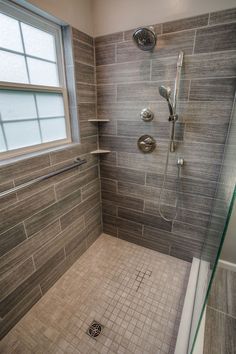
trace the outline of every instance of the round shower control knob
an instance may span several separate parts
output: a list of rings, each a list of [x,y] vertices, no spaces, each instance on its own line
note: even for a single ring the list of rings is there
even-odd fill
[[[140,150],[145,153],[149,153],[153,151],[155,151],[154,150],[156,146],[156,142],[154,138],[152,136],[148,135],[143,135],[138,139],[138,143],[137,143]]]
[[[149,109],[147,108],[145,108],[141,111],[140,116],[143,121],[152,121],[154,117],[154,116],[153,112]]]

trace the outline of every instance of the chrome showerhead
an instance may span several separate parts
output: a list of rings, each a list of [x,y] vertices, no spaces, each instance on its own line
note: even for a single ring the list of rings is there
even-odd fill
[[[133,34],[133,39],[136,44],[138,47],[140,49],[144,51],[150,51],[155,47],[157,39],[155,32],[150,28],[146,28],[142,27],[144,28],[138,28]]]
[[[170,87],[166,87],[162,85],[162,86],[159,87],[159,91],[160,95],[168,101],[169,100],[171,95],[171,91]]]
[[[170,116],[172,116],[174,111],[173,110],[173,106],[170,99],[171,93],[171,91],[170,87],[166,87],[162,85],[162,86],[159,87],[159,92],[161,96],[167,100],[170,114]]]

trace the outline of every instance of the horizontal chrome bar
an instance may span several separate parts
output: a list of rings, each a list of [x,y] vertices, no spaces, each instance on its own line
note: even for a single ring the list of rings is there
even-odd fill
[[[82,165],[88,161],[85,159],[82,160],[78,158],[76,158],[73,164],[62,168],[43,176],[41,176],[32,180],[15,187],[8,190],[0,193],[0,198],[3,197],[5,197],[11,194],[19,191],[23,189],[28,187],[45,180],[51,177],[58,175],[71,169]]]

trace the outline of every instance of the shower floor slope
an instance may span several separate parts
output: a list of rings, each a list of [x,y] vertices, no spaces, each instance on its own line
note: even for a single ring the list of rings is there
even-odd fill
[[[57,282],[46,294],[3,339],[0,345],[0,353],[82,353],[116,354],[131,353],[144,354],[173,353],[175,345],[190,268],[191,264],[182,260],[103,234],[96,241],[81,257]],[[91,338],[87,333],[89,327],[94,320],[102,324],[102,331],[97,337]]]

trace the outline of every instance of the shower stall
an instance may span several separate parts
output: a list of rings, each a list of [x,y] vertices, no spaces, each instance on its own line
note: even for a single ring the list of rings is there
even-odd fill
[[[0,347],[2,353],[28,353],[191,354],[203,353],[204,311],[235,199],[236,165],[236,104],[235,99],[236,77],[236,29],[235,8],[145,27],[127,28],[119,32],[93,37],[68,25],[58,26],[48,20],[47,27],[38,16],[35,22],[58,33],[57,41],[63,40],[61,51],[67,84],[63,87],[46,87],[46,93],[68,94],[68,109],[70,113],[72,142],[62,146],[3,159],[0,151]],[[3,134],[6,142],[9,128],[16,124],[34,121],[22,100],[36,88],[33,84],[22,91],[23,83],[2,82],[0,73],[0,140]],[[8,27],[15,20],[12,31],[19,30],[29,14],[23,7],[0,0],[0,13]],[[38,60],[31,55],[7,47],[13,44],[6,39],[0,49],[0,54],[19,56],[24,62]],[[43,117],[37,115],[37,125],[46,122],[48,109],[54,120],[61,118],[54,111],[55,105],[44,105],[34,113],[46,112]],[[45,65],[56,67],[57,63],[44,59]],[[35,92],[32,113],[40,95]],[[18,40],[23,41],[25,37],[19,32]],[[19,93],[19,97],[15,105],[14,96]],[[39,49],[34,43],[33,50]]]

